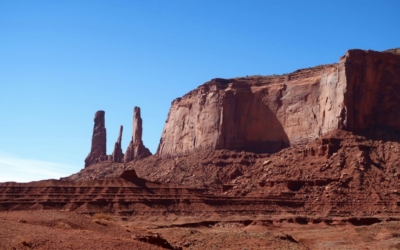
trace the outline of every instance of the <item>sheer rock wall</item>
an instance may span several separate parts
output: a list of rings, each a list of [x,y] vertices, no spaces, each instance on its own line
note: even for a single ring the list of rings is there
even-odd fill
[[[256,152],[274,152],[291,145],[301,145],[311,141],[335,129],[344,129],[352,131],[360,131],[378,126],[400,131],[400,99],[396,97],[400,90],[400,56],[394,53],[357,50],[349,50],[337,64],[325,65],[299,70],[289,74],[280,76],[257,76],[229,79],[214,79],[202,85],[180,98],[175,99],[172,103],[162,134],[157,152],[160,155],[171,155],[189,152],[201,148],[242,150]]]

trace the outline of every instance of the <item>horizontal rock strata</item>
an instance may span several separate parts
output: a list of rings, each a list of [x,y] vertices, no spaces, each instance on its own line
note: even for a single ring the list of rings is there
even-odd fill
[[[75,182],[60,180],[48,180],[36,182],[24,183],[16,183],[12,182],[0,183],[0,210],[53,209],[65,209],[74,210],[80,212],[96,212],[108,210],[108,212],[117,212],[121,214],[129,214],[162,211],[162,210],[179,211],[183,213],[214,211],[216,207],[219,207],[234,211],[236,209],[242,210],[250,204],[264,204],[264,206],[281,206],[298,207],[304,203],[300,200],[292,199],[288,201],[284,198],[276,196],[261,199],[257,198],[235,198],[219,197],[211,195],[207,195],[208,189],[191,188],[179,187],[167,184],[163,184],[147,181],[138,177],[134,170],[128,170],[123,173],[120,178],[110,178],[102,180],[90,181],[79,181]]]

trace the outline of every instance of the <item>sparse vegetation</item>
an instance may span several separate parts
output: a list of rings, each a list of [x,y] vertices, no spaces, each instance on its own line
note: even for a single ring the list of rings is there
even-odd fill
[[[97,213],[93,215],[93,220],[91,221],[100,225],[107,226],[112,221],[113,217],[111,215],[103,213]]]
[[[67,223],[61,221],[57,223],[56,227],[58,228],[71,229],[71,226]]]
[[[109,214],[101,213],[97,213],[93,215],[93,219],[97,219],[100,220],[102,219],[107,221],[111,221],[113,217]]]
[[[398,54],[400,53],[400,47],[396,47],[398,48],[387,49],[389,50],[385,50],[382,52],[389,52],[393,53]]]
[[[107,221],[103,219],[95,219],[91,221],[98,224],[100,225],[107,226],[108,226],[108,221]]]
[[[400,47],[395,47],[397,48],[393,48],[386,50],[383,51],[385,52],[387,51],[400,50]]]

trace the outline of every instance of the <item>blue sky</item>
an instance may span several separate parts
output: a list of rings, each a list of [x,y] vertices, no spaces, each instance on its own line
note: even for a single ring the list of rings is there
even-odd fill
[[[141,106],[144,130],[143,141],[154,154],[172,101],[212,78],[221,77],[226,78],[250,75],[264,75],[288,73],[300,68],[335,62],[350,48],[382,50],[400,46],[400,18],[398,14],[400,2],[396,0],[330,1],[205,0],[199,1],[170,0],[122,1],[14,1],[0,1],[0,181],[28,181],[66,176],[82,169],[84,160],[90,149],[94,113],[98,110],[106,110],[107,148],[109,155],[117,138],[120,125],[124,125],[123,151],[129,143],[134,106]]]

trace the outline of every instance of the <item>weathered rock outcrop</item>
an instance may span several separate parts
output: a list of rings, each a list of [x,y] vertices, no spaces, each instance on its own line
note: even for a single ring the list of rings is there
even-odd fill
[[[227,150],[197,150],[190,153],[172,157],[156,155],[124,164],[97,163],[65,179],[74,182],[89,180],[106,180],[119,177],[146,188],[150,185],[141,185],[143,178],[150,181],[183,187],[206,189],[204,193],[215,195],[203,209],[210,209],[214,213],[234,205],[232,197],[241,204],[237,211],[254,211],[258,214],[260,208],[262,213],[277,214],[284,212],[292,212],[297,214],[341,216],[352,215],[368,216],[381,214],[400,214],[400,140],[394,141],[372,140],[365,136],[342,130],[335,130],[318,139],[308,143],[303,147],[290,147],[273,154],[260,154]],[[137,202],[147,201],[147,206],[135,209],[137,212],[151,208],[160,209],[159,204],[151,205],[152,200],[137,192],[142,200]],[[120,190],[117,197],[119,202],[134,193],[128,190]],[[15,197],[8,202],[15,202],[16,194],[9,189],[4,191],[7,197]],[[183,203],[193,205],[197,201],[191,200]],[[95,196],[100,202],[106,201],[99,195]],[[34,202],[29,198],[23,197],[23,201]],[[110,190],[106,194],[111,196],[115,189]],[[229,197],[230,200],[220,199],[221,196]],[[165,195],[161,201],[166,201],[169,197]],[[256,197],[259,203],[250,201]],[[56,198],[63,196],[52,193]],[[175,191],[169,192],[175,196]]]
[[[112,154],[112,158],[113,162],[123,162],[124,158],[124,154],[123,154],[121,145],[122,139],[123,126],[121,124],[119,134],[116,144],[115,142],[114,150]]]
[[[85,160],[85,167],[86,167],[97,162],[104,160],[107,158],[106,151],[106,139],[105,116],[105,112],[103,111],[97,111],[95,115],[94,122],[94,126],[92,138],[91,150]]]
[[[400,130],[400,99],[396,96],[400,89],[400,56],[396,53],[355,50],[350,50],[340,60],[338,64],[325,65],[296,71],[287,75],[262,77],[258,76],[229,79],[214,79],[200,86],[184,96],[173,101],[161,138],[157,153],[163,155],[184,153],[201,148],[243,150],[257,152],[274,152],[290,145],[298,145],[307,143],[335,129],[344,129],[352,131],[359,131],[377,127]]]
[[[399,97],[400,89],[400,55],[389,53],[382,53],[371,51],[352,50],[348,52],[343,59],[346,70],[346,81],[347,85],[344,97],[344,104],[347,110],[347,126],[348,130],[355,131],[364,130],[372,128],[381,128],[395,130],[400,130],[400,101]]]
[[[104,111],[96,111],[94,122],[95,122],[93,133],[91,150],[85,161],[85,167],[92,165],[101,161],[112,161],[117,163],[128,162],[136,159],[140,159],[152,155],[150,151],[144,145],[142,139],[142,121],[139,107],[134,107],[133,128],[132,139],[124,156],[121,146],[122,138],[123,127],[121,124],[119,135],[117,141],[114,146],[114,150],[112,155],[106,155],[106,144],[105,113]]]
[[[152,155],[150,151],[144,145],[142,139],[142,120],[141,116],[140,109],[139,107],[134,107],[133,124],[133,128],[132,139],[126,151],[124,159],[124,162],[127,162],[131,161],[135,159],[139,159]]]

